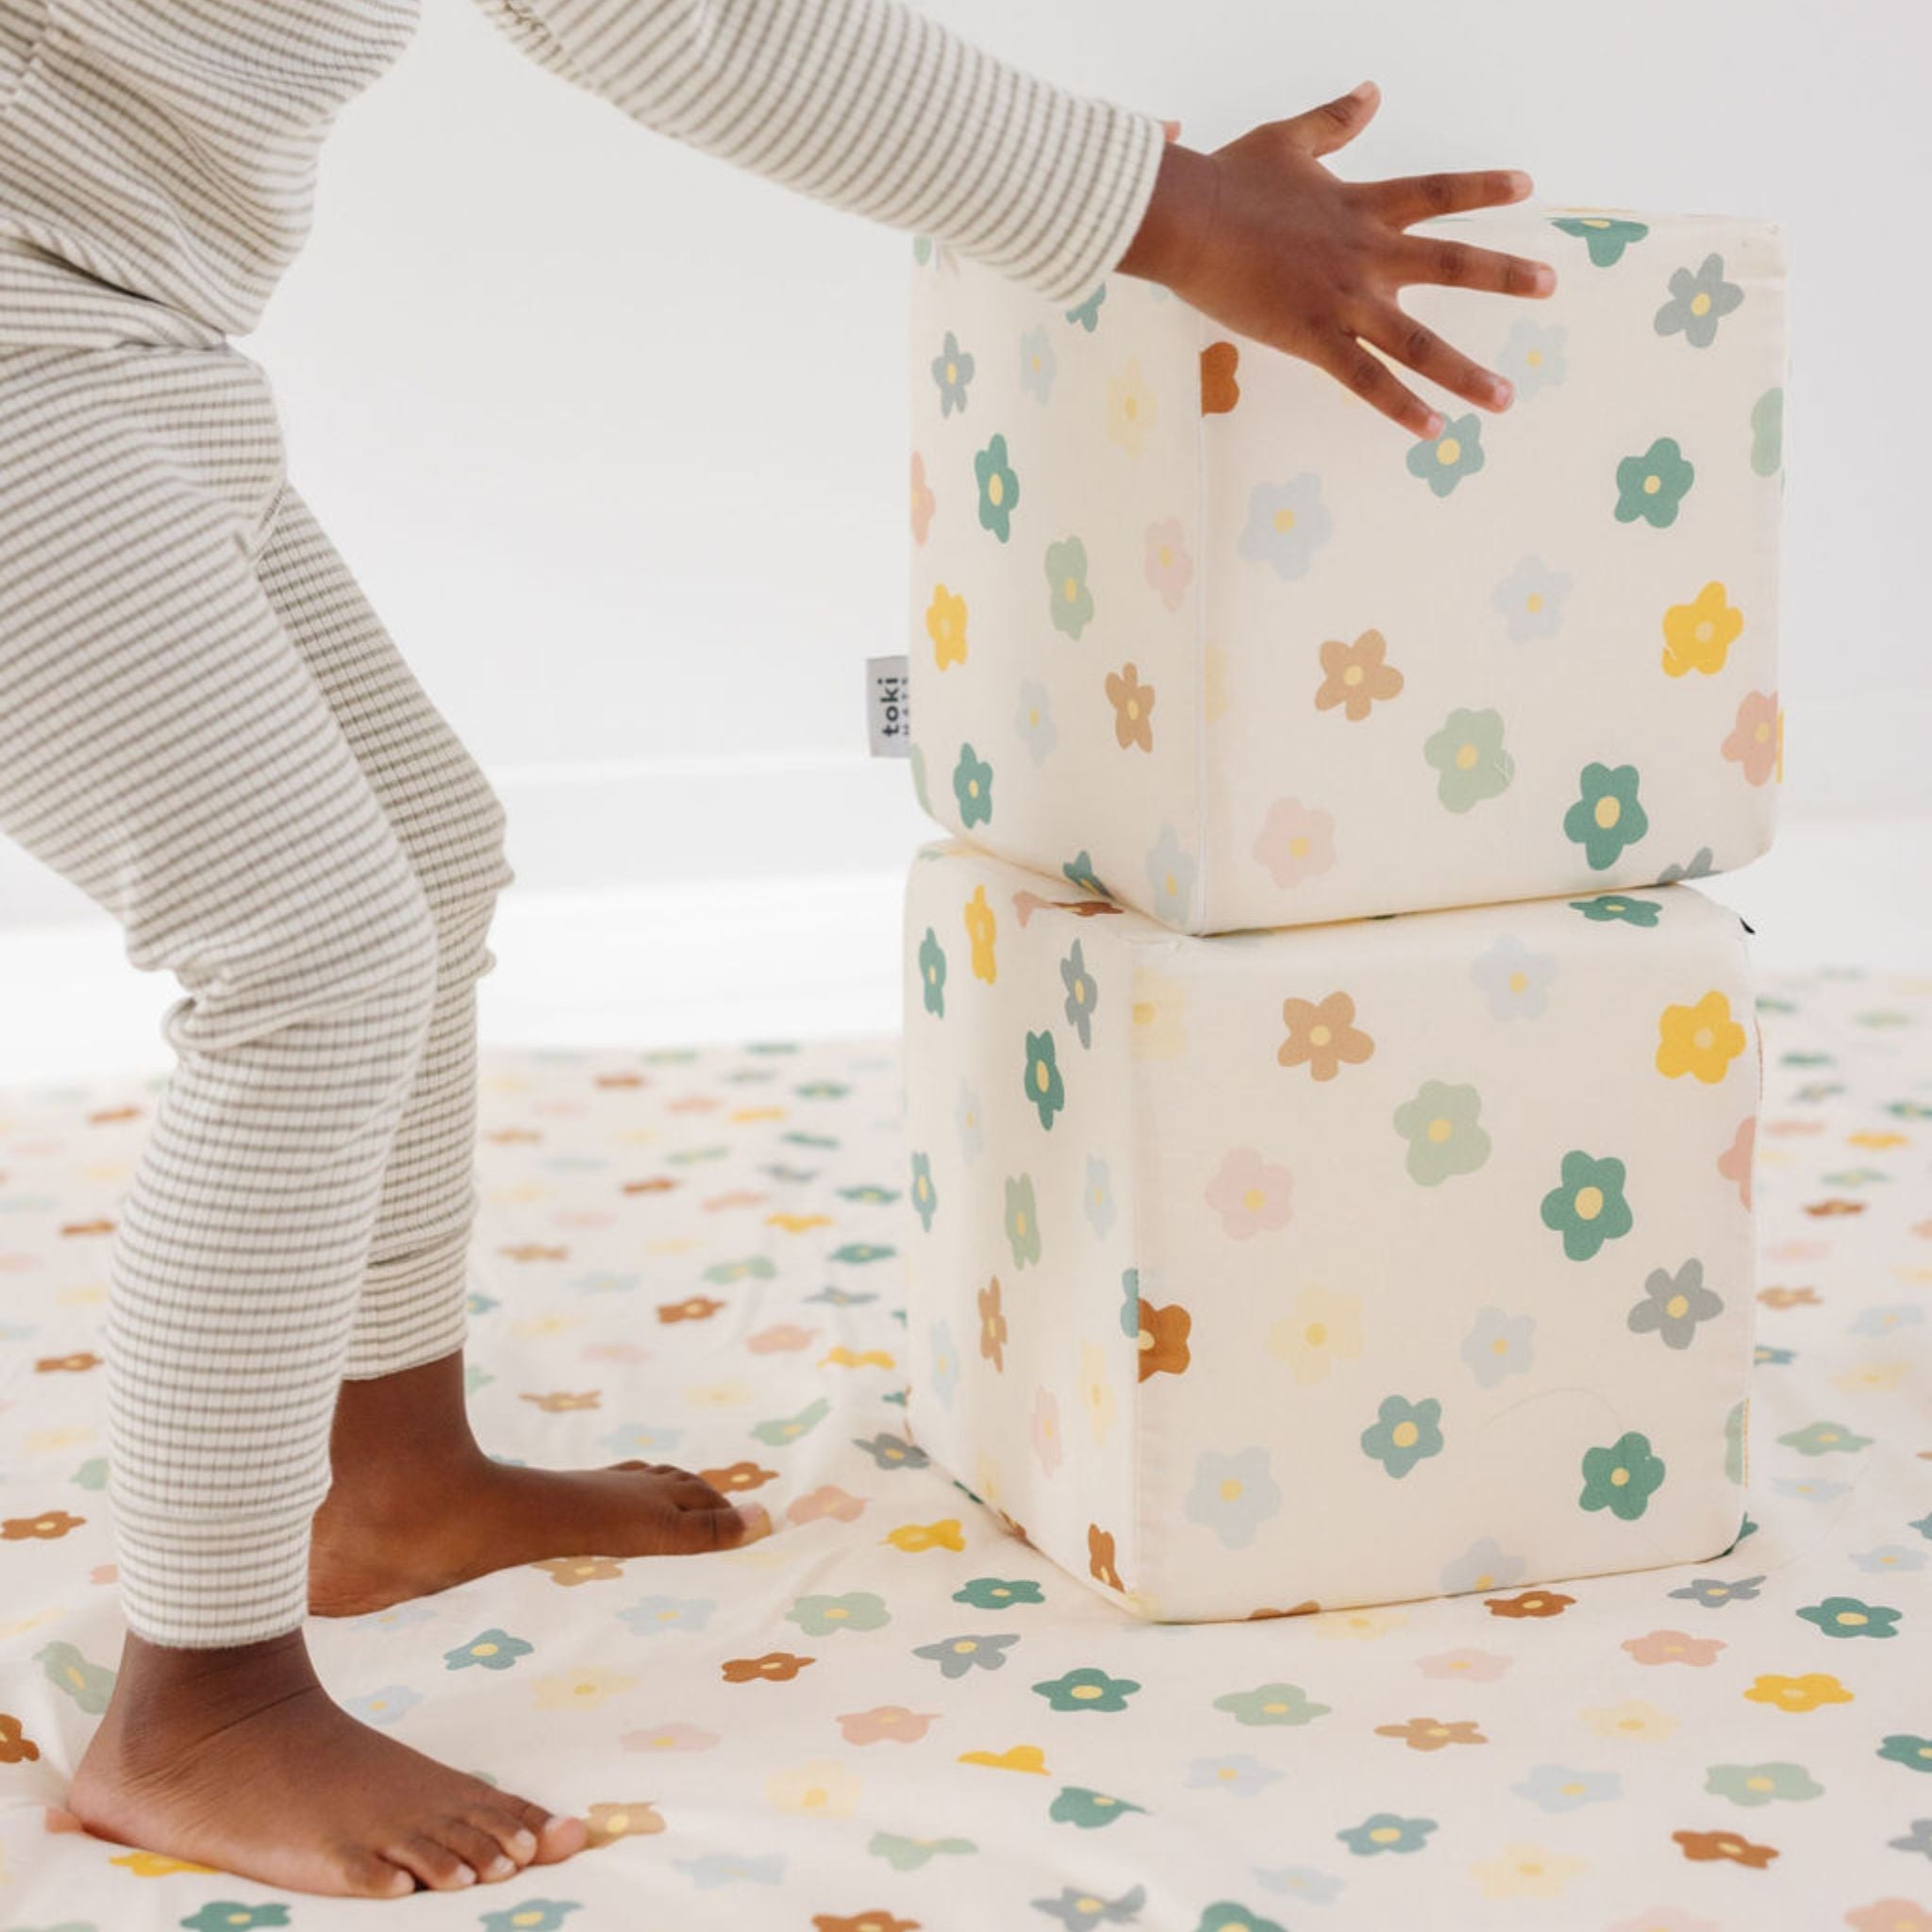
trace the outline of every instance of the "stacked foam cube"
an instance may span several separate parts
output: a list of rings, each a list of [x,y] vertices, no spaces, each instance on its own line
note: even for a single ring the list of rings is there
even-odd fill
[[[1522,208],[1425,224],[1421,230],[1555,261],[1559,290],[1541,303],[1415,287],[1407,306],[1516,385],[1502,416],[1446,402],[1442,435],[1413,443],[1311,366],[1234,336],[1154,286],[1116,276],[1069,310],[927,248],[913,298],[911,761],[922,802],[957,837],[920,853],[907,889],[906,1124],[910,1152],[909,1426],[920,1442],[1058,1563],[1147,1617],[1221,1620],[1515,1585],[1712,1557],[1739,1533],[1754,1291],[1751,1169],[1760,1063],[1740,922],[1680,881],[1746,862],[1768,845],[1783,750],[1774,666],[1784,357],[1783,244],[1765,222]]]

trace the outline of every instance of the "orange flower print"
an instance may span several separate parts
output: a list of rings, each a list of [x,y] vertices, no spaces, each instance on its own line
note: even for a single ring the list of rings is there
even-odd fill
[[[810,1922],[814,1932],[919,1932],[919,1922],[899,1918],[887,1910],[880,1908],[863,1911],[856,1915],[815,1914]]]
[[[1187,1309],[1177,1303],[1159,1307],[1143,1299],[1139,1300],[1139,1380],[1144,1382],[1157,1373],[1183,1374],[1191,1363],[1189,1338],[1192,1320]]]
[[[693,1295],[679,1302],[658,1306],[657,1314],[659,1322],[666,1324],[688,1321],[708,1320],[725,1306],[722,1301],[700,1295]]]
[[[41,1755],[39,1745],[25,1736],[22,1720],[0,1711],[0,1764],[14,1764],[38,1760]]]
[[[1001,1284],[996,1276],[992,1276],[987,1288],[978,1291],[977,1303],[980,1325],[979,1347],[982,1357],[991,1362],[996,1373],[1004,1371],[1003,1351],[1008,1337],[1008,1326],[1001,1306]]]
[[[1288,1069],[1307,1064],[1313,1079],[1324,1082],[1335,1077],[1342,1064],[1360,1064],[1372,1057],[1374,1043],[1371,1036],[1355,1025],[1356,1008],[1351,995],[1338,991],[1318,1003],[1297,998],[1285,999],[1282,1010],[1287,1036],[1277,1052],[1277,1062]]]
[[[524,1393],[521,1398],[545,1412],[554,1413],[596,1409],[600,1407],[601,1391],[593,1391],[583,1392]]]
[[[630,1804],[597,1803],[591,1805],[587,1820],[589,1847],[594,1848],[613,1842],[624,1837],[661,1833],[665,1828],[665,1820],[651,1803],[639,1802]]]
[[[1769,1286],[1760,1291],[1757,1298],[1765,1307],[1780,1309],[1801,1307],[1819,1306],[1821,1300],[1814,1288],[1808,1287]]]
[[[1386,642],[1380,631],[1369,628],[1351,644],[1329,639],[1320,646],[1320,659],[1324,676],[1315,694],[1315,708],[1323,712],[1341,706],[1348,721],[1359,722],[1368,718],[1375,701],[1392,699],[1402,691],[1405,681],[1401,672],[1386,662]]]
[[[1776,693],[1753,691],[1740,701],[1732,730],[1720,746],[1724,760],[1739,763],[1747,781],[1754,786],[1763,786],[1777,771],[1781,776],[1783,732],[1783,717],[1778,708]]]
[[[1486,1598],[1485,1603],[1492,1615],[1513,1619],[1540,1619],[1558,1616],[1576,1600],[1559,1592],[1533,1590],[1512,1597]]]
[[[1752,1869],[1767,1869],[1779,1853],[1772,1847],[1755,1844],[1734,1832],[1680,1830],[1672,1834],[1673,1839],[1681,1848],[1687,1859],[1696,1862],[1728,1860]]]
[[[1813,1218],[1831,1218],[1855,1216],[1865,1211],[1865,1203],[1832,1196],[1817,1203],[1807,1203],[1803,1211]]]
[[[913,452],[910,460],[909,513],[911,532],[917,544],[924,545],[935,507],[935,496],[927,481],[924,458],[919,452]]]
[[[1151,716],[1156,698],[1154,687],[1141,684],[1135,665],[1129,662],[1118,673],[1109,673],[1105,680],[1107,695],[1115,708],[1115,729],[1118,745],[1124,750],[1135,746],[1150,754],[1153,748]]]
[[[45,1511],[35,1517],[0,1520],[0,1541],[19,1541],[31,1540],[53,1541],[63,1537],[83,1524],[86,1519],[71,1515],[64,1510],[56,1508]]]
[[[1401,1740],[1412,1750],[1431,1752],[1455,1744],[1481,1744],[1490,1741],[1479,1730],[1475,1721],[1452,1721],[1446,1723],[1431,1717],[1420,1717],[1404,1723],[1374,1727],[1376,1735]]]
[[[755,1681],[785,1682],[795,1678],[802,1670],[815,1661],[814,1657],[779,1651],[755,1657],[726,1660],[721,1667],[724,1682],[744,1683]]]
[[[507,1257],[521,1262],[548,1261],[562,1261],[569,1257],[568,1246],[525,1242],[499,1248],[498,1252]]]
[[[1115,1540],[1112,1534],[1102,1530],[1095,1524],[1090,1524],[1088,1533],[1090,1573],[1096,1580],[1117,1591],[1124,1591],[1124,1587],[1117,1570],[1115,1557]]]
[[[575,1587],[595,1581],[620,1579],[625,1574],[620,1562],[602,1557],[545,1558],[530,1567],[548,1573],[559,1587]]]
[[[41,1374],[66,1373],[84,1373],[101,1365],[102,1358],[93,1353],[85,1351],[64,1356],[38,1359],[35,1364],[35,1372]]]
[[[701,1479],[719,1491],[727,1493],[754,1490],[770,1481],[777,1479],[778,1472],[764,1468],[752,1460],[741,1460],[727,1466],[704,1469],[698,1473]]]

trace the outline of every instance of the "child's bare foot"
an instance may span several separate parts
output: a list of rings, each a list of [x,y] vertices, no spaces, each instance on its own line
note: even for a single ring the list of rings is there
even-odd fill
[[[310,1609],[321,1616],[359,1615],[500,1569],[562,1557],[680,1555],[730,1547],[745,1539],[748,1524],[727,1497],[695,1475],[667,1465],[631,1461],[594,1471],[558,1472],[498,1463],[478,1448],[466,1422],[460,1354],[391,1375],[342,1384],[330,1443],[334,1486],[313,1522],[310,1562]]]
[[[320,1688],[299,1634],[231,1650],[164,1650],[129,1635],[112,1701],[75,1775],[68,1807],[95,1835],[286,1889],[342,1895],[391,1897],[423,1887],[448,1890],[508,1878],[529,1864],[556,1862],[584,1847],[585,1826],[448,1768],[348,1716]]]

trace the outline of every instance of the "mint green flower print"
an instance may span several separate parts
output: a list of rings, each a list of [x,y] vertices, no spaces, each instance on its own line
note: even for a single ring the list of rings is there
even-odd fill
[[[1571,908],[1595,923],[1624,923],[1643,928],[1654,928],[1657,924],[1661,910],[1660,902],[1608,893],[1592,899],[1567,902]]]
[[[1612,1158],[1596,1158],[1580,1150],[1571,1150],[1562,1158],[1560,1184],[1543,1196],[1540,1215],[1544,1225],[1561,1234],[1567,1257],[1583,1262],[1594,1257],[1606,1241],[1628,1234],[1635,1220],[1624,1194],[1625,1170],[1623,1160]]]
[[[1037,1216],[1034,1186],[1030,1174],[1023,1174],[1005,1181],[1005,1229],[1017,1270],[1041,1259],[1041,1243]]]
[[[1098,989],[1085,963],[1081,941],[1076,939],[1059,968],[1065,992],[1064,1011],[1068,1022],[1074,1029],[1084,1049],[1091,1049],[1092,1016],[1098,1005]]]
[[[926,1153],[916,1151],[911,1154],[910,1196],[924,1231],[930,1232],[937,1203],[936,1190],[931,1174],[929,1157]]]
[[[1707,1766],[1705,1790],[1742,1807],[1757,1807],[1778,1801],[1800,1801],[1817,1798],[1824,1794],[1824,1787],[1815,1781],[1803,1766],[1789,1762],[1770,1762],[1751,1764],[1725,1764]]]
[[[1269,1725],[1300,1726],[1329,1713],[1331,1707],[1312,1702],[1299,1686],[1273,1681],[1247,1691],[1227,1693],[1213,1700],[1213,1707],[1232,1714],[1241,1724],[1255,1726]]]
[[[1127,1708],[1128,1699],[1142,1687],[1137,1680],[1113,1677],[1096,1667],[1083,1667],[1069,1671],[1058,1678],[1036,1683],[1030,1688],[1057,1711],[1117,1712]]]
[[[482,1632],[468,1643],[444,1653],[445,1665],[450,1671],[476,1667],[495,1672],[512,1668],[520,1657],[533,1653],[533,1645],[495,1626]]]
[[[1595,266],[1606,268],[1616,265],[1628,246],[1645,238],[1650,231],[1646,224],[1605,217],[1592,217],[1553,218],[1553,225],[1560,231],[1585,241],[1590,261]]]
[[[1424,1818],[1407,1818],[1384,1812],[1371,1815],[1362,1824],[1339,1831],[1336,1835],[1354,1854],[1364,1857],[1384,1854],[1409,1854],[1423,1849],[1428,1836],[1438,1828],[1436,1821]]]
[[[1777,1437],[1778,1441],[1807,1456],[1814,1457],[1834,1453],[1855,1453],[1871,1445],[1874,1438],[1857,1434],[1834,1422],[1821,1421]]]
[[[882,1598],[873,1592],[854,1591],[837,1595],[824,1594],[800,1596],[784,1615],[810,1636],[826,1636],[842,1631],[872,1631],[890,1623],[890,1614]]]
[[[920,1869],[937,1856],[972,1854],[979,1848],[974,1841],[961,1838],[924,1840],[880,1831],[874,1833],[867,1846],[868,1854],[884,1859],[895,1872],[908,1872]]]
[[[1436,1186],[1452,1177],[1475,1172],[1489,1159],[1491,1142],[1479,1122],[1481,1098],[1474,1086],[1426,1080],[1413,1098],[1396,1108],[1391,1119],[1396,1131],[1409,1141],[1406,1163],[1410,1177],[1423,1186]]]
[[[253,1906],[224,1900],[209,1902],[178,1923],[188,1932],[257,1932],[257,1928],[286,1927],[291,1924],[289,1907],[281,1902]],[[76,1926],[70,1932],[82,1932]],[[61,1932],[57,1926],[51,1932]]]
[[[1724,1430],[1725,1450],[1724,1475],[1730,1483],[1741,1485],[1744,1479],[1746,1461],[1746,1437],[1748,1423],[1748,1400],[1740,1399],[1728,1410]]]
[[[1112,895],[1095,872],[1088,851],[1084,847],[1070,860],[1061,865],[1062,874],[1075,887],[1103,898],[1111,899]]]
[[[1438,794],[1440,802],[1452,812],[1465,813],[1479,802],[1498,795],[1507,789],[1514,775],[1513,758],[1504,747],[1504,720],[1498,711],[1457,708],[1451,711],[1441,728],[1424,741],[1424,760],[1439,773]]]
[[[1592,870],[1608,870],[1627,847],[1641,840],[1650,829],[1647,815],[1638,797],[1640,775],[1636,766],[1624,765],[1613,768],[1593,761],[1583,768],[1579,776],[1580,795],[1567,809],[1562,824],[1566,837],[1583,846],[1587,861]]]
[[[1025,1036],[1026,1058],[1024,1078],[1024,1090],[1027,1100],[1037,1108],[1042,1129],[1052,1129],[1055,1114],[1065,1107],[1065,1091],[1062,1077],[1057,1064],[1055,1042],[1050,1030],[1038,1033],[1027,1032]]]
[[[1399,1395],[1390,1395],[1380,1403],[1377,1422],[1362,1431],[1359,1440],[1364,1454],[1381,1463],[1388,1474],[1396,1479],[1407,1475],[1419,1461],[1438,1456],[1444,1445],[1440,1423],[1442,1405],[1433,1397],[1413,1403]]]
[[[1464,478],[1483,469],[1486,458],[1481,441],[1480,418],[1472,412],[1446,421],[1440,436],[1416,442],[1408,450],[1406,461],[1408,472],[1425,481],[1438,498],[1447,497]]]
[[[939,389],[942,419],[967,408],[968,389],[974,374],[974,358],[961,350],[953,332],[947,331],[944,337],[941,354],[933,358],[930,368],[933,378]]]
[[[987,823],[991,818],[993,772],[991,763],[978,758],[970,742],[962,742],[953,776],[953,786],[962,827]]]
[[[1750,465],[1755,475],[1767,477],[1776,475],[1782,464],[1782,425],[1784,392],[1782,387],[1774,387],[1760,395],[1751,410],[1750,425],[1752,435]]]
[[[1876,1754],[1880,1758],[1898,1763],[1908,1769],[1924,1774],[1932,1774],[1932,1738],[1909,1734],[1891,1734],[1885,1738]]]
[[[1696,271],[1681,268],[1673,271],[1669,280],[1671,298],[1655,313],[1654,328],[1660,337],[1682,333],[1690,346],[1705,349],[1715,341],[1720,320],[1737,308],[1744,299],[1741,288],[1724,279],[1722,257],[1710,252]]]
[[[1680,504],[1694,481],[1695,467],[1684,458],[1674,438],[1657,438],[1643,455],[1625,458],[1619,462],[1616,473],[1618,497],[1614,515],[1621,524],[1642,520],[1657,529],[1667,527],[1675,522]]]
[[[73,1642],[56,1640],[35,1653],[33,1657],[51,1685],[73,1700],[83,1713],[98,1716],[105,1711],[115,1684],[116,1673],[111,1669],[92,1663]]]
[[[1636,1521],[1644,1514],[1650,1498],[1664,1481],[1665,1464],[1652,1451],[1648,1438],[1639,1432],[1627,1432],[1610,1446],[1587,1449],[1581,1460],[1583,1482],[1578,1506],[1586,1511],[1607,1509],[1623,1522]]]
[[[1802,1607],[1795,1614],[1813,1624],[1828,1637],[1842,1640],[1866,1638],[1883,1640],[1895,1637],[1902,1613],[1894,1607],[1874,1605],[1849,1596],[1831,1596],[1815,1605]]]
[[[1239,553],[1244,559],[1270,565],[1282,579],[1294,580],[1307,575],[1315,551],[1327,541],[1332,533],[1332,518],[1321,499],[1321,481],[1315,475],[1305,473],[1283,484],[1257,484],[1251,492],[1247,520],[1239,541]]]
[[[1003,543],[1009,540],[1011,512],[1020,500],[1020,482],[1009,463],[1005,435],[994,434],[986,448],[974,455],[974,469],[979,490],[978,521]]]
[[[1144,1813],[1144,1807],[1088,1788],[1069,1786],[1062,1788],[1050,1806],[1048,1815],[1055,1822],[1069,1824],[1083,1829],[1102,1828],[1129,1812]]]
[[[1082,303],[1065,311],[1065,319],[1071,324],[1076,325],[1091,335],[1097,328],[1099,311],[1106,299],[1107,284],[1103,280]]]
[[[933,928],[927,925],[919,948],[918,961],[924,1011],[943,1019],[946,957]]]
[[[1047,544],[1044,555],[1044,571],[1049,589],[1049,614],[1055,628],[1076,640],[1094,615],[1095,604],[1088,580],[1088,559],[1084,541],[1076,535]]]

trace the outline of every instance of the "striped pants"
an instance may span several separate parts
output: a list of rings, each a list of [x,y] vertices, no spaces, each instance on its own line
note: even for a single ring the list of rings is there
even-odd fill
[[[138,1635],[169,1646],[236,1645],[288,1632],[305,1617],[309,1520],[328,1489],[331,1415],[341,1378],[381,1375],[445,1356],[463,1342],[466,1246],[475,1213],[475,980],[494,963],[484,941],[498,891],[509,882],[499,800],[412,675],[286,475],[276,411],[259,367],[232,347],[124,346],[0,350],[0,827],[115,916],[134,967],[172,970],[184,991],[162,1023],[176,1059],[116,1219],[107,1326],[109,1477],[125,1615]]]

